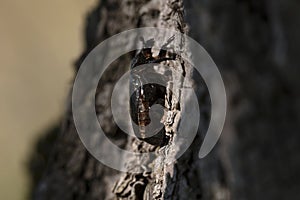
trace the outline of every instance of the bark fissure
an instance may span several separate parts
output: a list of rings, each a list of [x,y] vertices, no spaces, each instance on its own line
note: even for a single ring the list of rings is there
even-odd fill
[[[96,91],[96,109],[99,120],[108,137],[118,146],[134,152],[156,152],[155,158],[139,157],[127,164],[132,169],[150,169],[151,173],[120,173],[101,164],[87,152],[77,135],[72,117],[71,98],[69,98],[60,136],[54,147],[49,164],[34,193],[35,199],[129,199],[172,199],[281,199],[285,198],[296,199],[299,195],[299,155],[299,134],[293,134],[298,128],[299,115],[298,110],[299,95],[295,90],[299,84],[298,67],[300,62],[298,48],[300,41],[295,35],[300,35],[299,31],[292,27],[296,24],[300,24],[300,18],[294,14],[300,6],[294,0],[281,1],[230,0],[226,1],[214,0],[208,1],[184,0],[105,0],[89,13],[85,30],[86,49],[76,64],[76,72],[85,57],[98,43],[115,34],[132,28],[149,26],[177,30],[186,34],[188,30],[184,20],[189,24],[190,35],[204,46],[220,68],[226,85],[228,104],[227,122],[220,140],[208,157],[200,160],[198,154],[209,121],[211,105],[206,86],[200,75],[193,71],[189,65],[178,57],[174,60],[165,61],[156,65],[167,65],[170,69],[168,85],[166,91],[164,121],[165,131],[169,138],[167,144],[159,147],[147,143],[138,139],[128,137],[113,123],[109,105],[114,82],[129,69],[133,55],[129,54],[115,61],[100,81],[102,86]],[[199,131],[190,147],[174,164],[170,162],[180,147],[172,143],[177,136],[177,127],[180,122],[182,109],[188,98],[182,96],[180,88],[187,79],[181,77],[191,77],[198,82],[195,89],[199,101],[201,116]],[[288,166],[289,170],[284,169],[282,165]]]

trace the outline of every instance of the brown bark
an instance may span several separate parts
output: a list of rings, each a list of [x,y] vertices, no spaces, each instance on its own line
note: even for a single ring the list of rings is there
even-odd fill
[[[122,1],[116,0],[99,1],[99,6],[88,15],[86,30],[86,50],[83,54],[82,59],[97,44],[108,37],[125,30],[136,27],[153,26],[171,28],[186,33],[184,18],[189,25],[190,35],[206,48],[221,70],[226,86],[228,98],[228,107],[227,122],[220,140],[215,149],[206,158],[199,160],[198,153],[209,118],[210,99],[204,86],[196,88],[202,112],[199,132],[191,146],[177,162],[170,165],[166,161],[174,156],[171,152],[175,150],[171,139],[167,145],[158,152],[157,159],[153,161],[155,166],[151,174],[140,176],[130,173],[124,174],[103,165],[96,160],[86,151],[78,137],[72,120],[71,105],[67,109],[61,133],[53,149],[46,172],[37,187],[34,194],[35,199],[129,199],[128,195],[112,190],[116,183],[125,186],[132,199],[295,199],[299,198],[300,175],[298,170],[299,164],[299,122],[299,95],[296,91],[299,85],[298,72],[299,59],[298,50],[300,40],[296,37],[300,32],[291,26],[291,19],[296,24],[300,23],[300,17],[295,14],[300,5],[295,1],[257,1],[253,0],[205,1],[185,0],[185,18],[181,0],[169,0],[163,3],[157,0]],[[115,124],[110,123],[112,115],[106,108],[110,100],[105,101],[101,98],[112,93],[112,82],[116,81],[127,69],[119,66],[129,66],[131,57],[129,55],[116,61],[107,73],[114,75],[101,79],[102,86],[97,93],[97,110],[99,118],[104,119],[102,125],[110,139],[120,146],[135,151],[142,151],[136,147],[142,144],[142,150],[150,150],[152,146],[136,139],[128,140]],[[178,59],[170,63],[176,71],[183,73],[186,65]],[[142,180],[144,184],[137,190],[127,182],[138,179]],[[184,98],[170,105],[172,112],[181,115],[176,103],[184,103]],[[176,138],[176,122],[165,129]],[[195,78],[201,82],[201,77],[195,73]],[[172,91],[177,91],[178,87],[173,85]],[[175,82],[180,84],[180,80],[175,78]],[[77,62],[78,67],[83,59]]]

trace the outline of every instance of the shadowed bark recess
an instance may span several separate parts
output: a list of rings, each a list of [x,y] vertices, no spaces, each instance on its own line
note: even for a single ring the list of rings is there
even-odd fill
[[[214,0],[206,1],[198,0],[107,0],[99,2],[97,7],[87,15],[85,30],[85,50],[76,64],[76,72],[87,54],[100,42],[113,35],[131,28],[153,26],[175,30],[188,34],[202,45],[210,53],[220,70],[226,86],[228,109],[226,122],[221,138],[212,152],[205,159],[198,159],[198,153],[209,121],[210,99],[206,87],[200,75],[192,71],[188,65],[178,57],[174,60],[164,63],[170,66],[172,83],[167,85],[173,92],[167,92],[165,104],[172,119],[172,123],[165,123],[165,131],[170,137],[166,146],[158,148],[135,138],[129,138],[114,124],[110,107],[110,98],[114,85],[123,73],[129,70],[132,54],[124,55],[113,63],[100,80],[101,86],[96,90],[96,107],[97,115],[106,134],[116,145],[134,152],[153,151],[157,153],[152,165],[152,173],[122,173],[102,165],[86,151],[77,134],[72,117],[71,98],[67,98],[67,106],[60,133],[49,157],[48,166],[33,193],[34,199],[189,199],[298,199],[300,195],[300,165],[299,154],[300,150],[299,119],[299,64],[300,31],[294,26],[300,24],[300,17],[297,13],[300,7],[300,3],[295,0],[256,0],[230,0],[226,1]],[[201,113],[200,127],[195,139],[187,151],[174,163],[169,163],[179,147],[173,144],[181,114],[180,105],[188,102],[188,98],[179,96],[182,82],[175,72],[185,76],[191,75],[200,84],[196,87]],[[171,103],[166,100],[172,99]]]

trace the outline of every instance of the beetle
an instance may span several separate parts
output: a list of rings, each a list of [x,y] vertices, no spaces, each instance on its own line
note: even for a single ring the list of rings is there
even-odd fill
[[[151,122],[150,115],[149,117],[150,107],[155,104],[158,104],[164,107],[165,98],[166,92],[166,88],[158,84],[153,83],[149,84],[144,84],[142,78],[138,75],[133,73],[134,69],[138,66],[144,64],[154,63],[158,63],[169,60],[175,60],[176,54],[168,54],[167,50],[165,50],[168,44],[174,40],[174,35],[170,37],[160,50],[157,56],[153,56],[152,51],[152,47],[148,47],[154,45],[154,39],[151,39],[145,42],[142,38],[143,47],[136,55],[132,60],[131,64],[130,83],[130,90],[132,94],[130,97],[130,110],[131,118],[134,123],[138,125],[138,130],[134,130],[135,134],[139,139],[156,146],[163,146],[167,144],[168,140],[168,136],[166,136],[164,127],[160,130],[156,131],[157,133],[152,136],[147,136],[146,126],[148,126]],[[145,75],[151,75],[150,73]]]

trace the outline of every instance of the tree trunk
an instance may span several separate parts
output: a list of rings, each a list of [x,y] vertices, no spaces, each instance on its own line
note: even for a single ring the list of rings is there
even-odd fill
[[[185,199],[296,199],[300,197],[300,174],[298,170],[300,163],[298,154],[300,150],[298,143],[300,136],[297,131],[299,127],[299,93],[295,91],[299,85],[297,74],[300,61],[297,50],[300,41],[297,37],[299,30],[291,27],[289,21],[293,20],[295,24],[300,22],[300,17],[295,14],[300,5],[295,1],[281,1],[230,0],[226,1],[168,0],[164,2],[157,0],[107,0],[100,1],[97,7],[88,14],[86,25],[86,50],[76,64],[76,71],[86,55],[100,42],[113,35],[132,28],[152,26],[168,28],[187,34],[187,22],[192,37],[205,47],[218,66],[224,79],[227,93],[228,108],[226,123],[220,140],[212,152],[205,159],[199,159],[198,154],[209,119],[210,101],[208,93],[204,86],[196,89],[201,109],[201,121],[199,130],[194,141],[185,153],[174,164],[166,162],[173,159],[176,147],[172,140],[176,135],[180,112],[178,105],[186,103],[187,99],[182,97],[174,101],[165,103],[173,116],[173,123],[166,125],[166,132],[172,135],[166,146],[157,149],[157,158],[152,161],[154,166],[150,174],[129,172],[122,173],[105,166],[92,157],[83,146],[77,134],[72,117],[71,98],[68,99],[68,105],[60,134],[53,148],[45,174],[34,191],[34,199]],[[119,146],[135,152],[149,150],[155,147],[137,139],[128,139],[112,121],[112,115],[109,107],[110,99],[114,84],[129,68],[132,55],[127,55],[115,61],[100,81],[102,86],[96,92],[96,110],[102,126],[109,138]],[[175,71],[185,76],[189,69],[179,57],[168,64]],[[182,81],[172,73],[174,83],[170,88],[175,93],[167,93],[166,99],[176,99],[180,94],[178,87]],[[201,76],[195,75],[196,80],[201,81]],[[296,12],[289,12],[291,7]],[[133,182],[142,181],[140,185]]]

